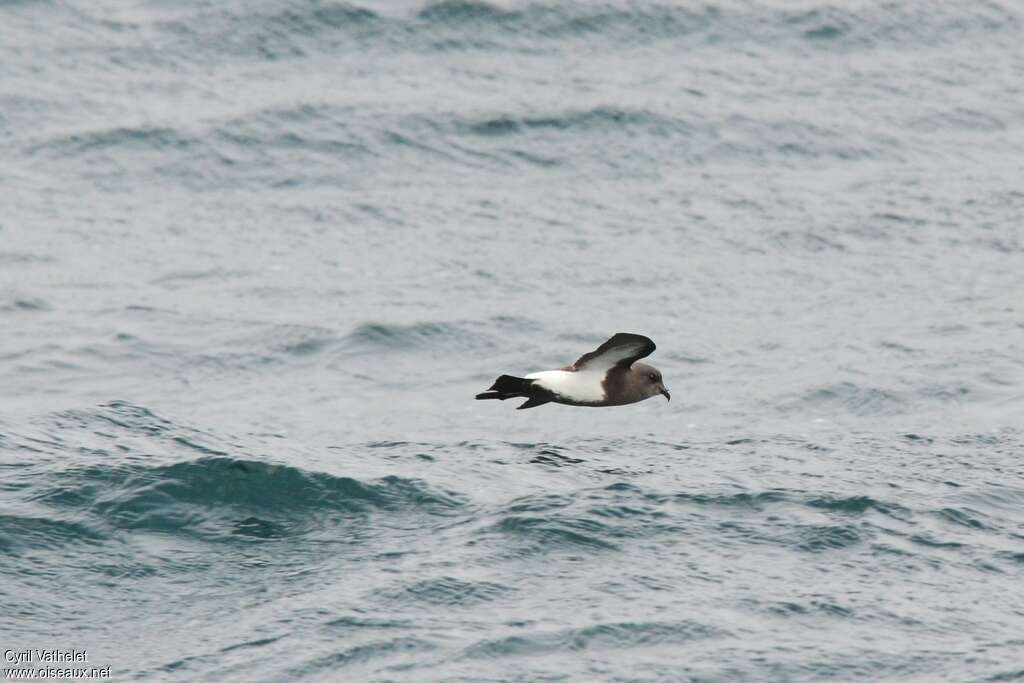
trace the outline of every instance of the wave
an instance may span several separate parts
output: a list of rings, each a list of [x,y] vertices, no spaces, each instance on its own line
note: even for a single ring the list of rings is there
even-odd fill
[[[939,45],[981,34],[989,41],[1013,39],[1022,21],[1020,13],[994,2],[949,2],[938,5],[922,0],[894,4],[878,0],[843,7],[825,3],[803,3],[800,8],[738,0],[722,0],[701,4],[580,2],[564,1],[497,3],[474,0],[441,0],[404,9],[366,6],[360,3],[287,0],[262,7],[189,6],[113,21],[101,13],[72,12],[60,5],[49,7],[52,22],[94,40],[108,36],[123,45],[127,28],[140,35],[149,35],[161,49],[129,48],[134,59],[123,68],[165,66],[170,60],[201,67],[217,60],[286,60],[347,51],[375,51],[381,54],[492,50],[531,53],[575,48],[580,42],[606,49],[670,41],[681,50],[710,45],[770,45],[805,53]]]
[[[922,1],[903,3],[896,7],[886,3],[864,3],[851,7],[824,6],[795,8],[726,0],[697,6],[650,3],[639,4],[534,2],[507,8],[476,0],[440,0],[420,10],[415,18],[432,27],[490,28],[554,40],[577,37],[585,38],[606,37],[625,44],[663,39],[697,40],[708,43],[737,42],[775,43],[792,40],[815,49],[840,43],[850,47],[870,47],[886,43],[901,45],[917,42],[937,45],[943,35],[977,32],[998,33],[1020,25],[1020,15],[995,3],[947,3],[940,8]]]
[[[377,354],[388,351],[403,351],[440,348],[448,350],[481,349],[493,347],[495,343],[489,334],[475,331],[470,323],[425,321],[409,324],[393,324],[370,322],[360,324],[345,336],[342,344],[348,352]]]
[[[418,637],[404,636],[389,639],[377,640],[363,644],[352,646],[344,644],[340,650],[329,655],[318,657],[291,672],[285,677],[289,680],[302,680],[315,678],[337,679],[336,669],[363,664],[385,657],[392,658],[408,657],[416,654],[432,652],[438,649],[439,644]],[[321,670],[324,675],[316,676]]]
[[[779,402],[778,409],[783,412],[844,412],[860,416],[898,415],[907,411],[908,400],[899,393],[880,388],[863,386],[847,381],[829,385],[807,391],[795,399]]]
[[[696,5],[641,3],[625,5],[610,3],[536,2],[502,5],[475,0],[439,0],[408,13],[380,11],[349,3],[293,3],[283,10],[235,12],[227,10],[198,11],[191,16],[158,21],[155,28],[200,53],[211,52],[272,60],[295,58],[326,50],[376,49],[407,51],[491,50],[536,51],[579,40],[624,46],[670,39],[684,46],[730,43],[793,45],[801,50],[870,49],[886,45],[901,48],[913,44],[935,45],[952,35],[959,37],[976,32],[994,36],[1013,31],[1022,21],[1018,13],[994,3],[947,2],[938,7],[922,0],[893,5],[881,2],[862,3],[854,7],[818,6],[791,8],[731,0]]]
[[[104,539],[104,535],[91,525],[71,520],[52,519],[47,516],[27,513],[23,514],[0,514],[0,554],[6,553],[14,555],[27,549],[47,549],[57,546],[81,543],[97,544]]]
[[[106,129],[78,132],[59,137],[30,149],[31,153],[52,150],[56,150],[68,155],[88,154],[113,148],[130,148],[166,151],[181,150],[196,146],[199,142],[196,137],[186,135],[172,128],[143,126],[132,127],[124,126]]]
[[[0,251],[0,266],[6,267],[32,265],[55,263],[57,260],[54,256],[21,252]]]
[[[36,486],[35,501],[57,511],[56,527],[46,536],[56,545],[74,535],[95,537],[126,530],[195,535],[211,541],[239,536],[263,539],[287,537],[314,530],[337,514],[350,521],[374,513],[414,513],[429,515],[448,515],[464,506],[460,496],[433,488],[420,481],[393,476],[371,481],[307,471],[285,465],[227,457],[203,457],[193,461],[150,467],[125,464],[106,464],[74,468]],[[80,523],[70,528],[60,518],[81,519]]]
[[[562,651],[579,651],[591,648],[610,649],[681,644],[722,634],[720,629],[694,621],[684,620],[679,621],[629,622],[604,622],[580,628],[530,633],[478,641],[465,649],[461,655],[466,658],[484,658],[488,659],[512,656],[534,655]]]
[[[42,299],[37,297],[9,297],[11,298],[0,299],[0,312],[8,313],[23,312],[36,312],[53,311],[52,307],[49,303]]]
[[[392,476],[370,479],[317,472],[246,456],[232,455],[246,447],[173,421],[144,407],[118,400],[93,411],[68,411],[53,415],[49,428],[31,436],[5,432],[0,438],[2,451],[34,453],[34,458],[60,457],[61,467],[36,469],[30,462],[10,471],[3,491],[15,501],[14,512],[0,519],[0,548],[8,552],[15,546],[60,546],[72,542],[101,540],[122,532],[147,531],[220,540],[235,538],[274,539],[357,523],[374,515],[414,515],[447,517],[465,506],[462,495],[442,490],[415,479]]]
[[[140,405],[117,400],[92,410],[63,411],[40,421],[33,432],[0,430],[0,452],[15,457],[0,488],[10,512],[0,517],[0,551],[9,552],[25,547],[63,547],[70,543],[101,542],[124,533],[152,532],[217,541],[236,539],[280,539],[327,530],[341,540],[358,538],[357,529],[379,516],[449,517],[466,507],[465,497],[412,478],[392,475],[374,478],[311,471],[249,455],[254,445],[188,426]]]
[[[391,601],[407,605],[410,599],[431,606],[458,607],[469,607],[497,600],[514,592],[512,587],[489,581],[469,581],[449,576],[421,580],[397,590],[384,591],[380,595]]]
[[[894,416],[922,410],[927,406],[989,402],[1001,396],[997,390],[972,381],[953,381],[938,385],[923,378],[913,384],[904,379],[904,387],[897,389],[869,386],[849,381],[844,381],[811,388],[799,393],[786,395],[772,402],[775,409],[783,413],[835,414],[848,414],[861,417]],[[904,437],[913,440],[915,435]]]
[[[457,131],[488,137],[502,136],[534,130],[549,130],[560,131],[571,130],[616,129],[620,130],[632,128],[641,129],[657,134],[666,134],[670,132],[688,132],[693,128],[679,118],[660,115],[649,111],[598,106],[590,109],[574,110],[547,116],[532,116],[512,117],[507,115],[473,121],[456,121],[453,125]]]
[[[610,526],[589,518],[568,516],[554,518],[547,516],[506,516],[483,533],[495,533],[519,542],[520,546],[516,552],[518,556],[535,553],[546,553],[551,551],[580,550],[596,551],[617,549],[617,544],[612,540],[615,535],[620,535]]]
[[[886,526],[877,524],[883,516],[903,527],[916,524],[917,514],[931,514],[931,509],[913,509],[903,504],[867,496],[844,496],[808,491],[771,490],[758,492],[660,493],[622,482],[602,488],[585,490],[573,495],[533,495],[515,499],[494,512],[494,521],[476,532],[485,539],[502,538],[501,545],[493,544],[496,555],[518,557],[567,551],[593,553],[618,552],[632,540],[688,536],[697,528],[714,529],[714,535],[725,543],[752,543],[782,546],[804,552],[820,553],[852,547],[890,533]]]
[[[207,121],[198,129],[186,132],[130,126],[54,134],[26,145],[25,155],[45,155],[56,161],[104,159],[111,179],[148,173],[199,191],[230,187],[349,185],[373,169],[383,172],[396,168],[436,173],[438,164],[464,170],[504,172],[525,166],[552,169],[575,165],[621,166],[625,161],[608,157],[603,151],[613,140],[629,147],[633,164],[660,163],[667,144],[676,158],[687,163],[760,161],[771,154],[783,158],[852,160],[890,158],[902,145],[885,130],[860,130],[846,122],[827,122],[817,125],[795,116],[756,117],[734,114],[723,120],[708,117],[698,105],[670,111],[607,105],[579,108],[532,106],[511,111],[379,113],[313,103],[293,110],[259,109],[223,120]],[[371,218],[402,225],[408,219],[385,214],[372,205],[352,205],[353,219]],[[656,149],[638,142],[650,137],[659,141]]]
[[[209,381],[226,377],[237,378],[253,375],[277,375],[284,369],[320,364],[350,364],[352,357],[393,353],[411,354],[422,351],[477,351],[494,349],[497,334],[515,327],[517,319],[496,317],[475,321],[427,321],[404,323],[364,322],[345,331],[310,325],[243,322],[211,318],[192,318],[161,312],[134,312],[120,309],[110,312],[109,333],[86,340],[59,340],[55,343],[30,347],[8,355],[8,359],[21,358],[23,362],[8,368],[8,372],[26,374],[56,368],[71,376],[91,376],[121,367],[136,375],[183,377]],[[140,419],[151,426],[158,420],[152,413],[140,415],[145,408],[114,400],[96,411],[69,413],[63,417],[78,421],[112,421]],[[0,298],[0,312],[31,313],[50,309],[43,300],[19,298],[6,305]],[[208,274],[176,273],[160,278],[161,287],[171,280],[191,287],[194,280]],[[220,279],[228,276],[214,273],[208,276]],[[116,330],[131,329],[131,333]]]

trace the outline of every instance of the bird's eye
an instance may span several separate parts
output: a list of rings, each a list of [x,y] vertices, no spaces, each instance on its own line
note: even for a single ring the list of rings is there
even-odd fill
[[[657,380],[657,376],[653,373],[651,373],[650,375],[649,373],[649,378],[651,381],[655,381]]]

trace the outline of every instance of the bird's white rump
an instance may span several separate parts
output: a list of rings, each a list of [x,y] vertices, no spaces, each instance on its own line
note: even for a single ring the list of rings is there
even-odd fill
[[[536,385],[574,402],[585,403],[599,403],[606,399],[603,383],[605,376],[605,371],[576,371],[552,370],[532,373],[525,376],[525,378],[535,380]]]

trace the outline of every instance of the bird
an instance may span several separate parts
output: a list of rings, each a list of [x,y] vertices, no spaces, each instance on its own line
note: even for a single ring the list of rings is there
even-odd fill
[[[649,338],[639,334],[618,332],[593,351],[583,355],[574,363],[561,369],[537,372],[521,377],[504,374],[498,377],[489,389],[475,396],[476,400],[527,398],[517,409],[527,409],[553,402],[572,406],[595,407],[616,406],[634,403],[661,394],[670,402],[671,396],[665,385],[660,371],[648,364],[635,362],[654,353],[657,345]]]

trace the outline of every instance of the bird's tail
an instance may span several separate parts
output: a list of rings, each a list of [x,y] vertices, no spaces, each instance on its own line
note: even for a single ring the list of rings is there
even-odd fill
[[[494,399],[505,400],[509,398],[524,397],[528,397],[530,393],[530,388],[534,380],[516,377],[508,375],[500,375],[488,391],[476,395],[476,399],[481,400]]]

